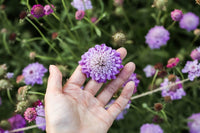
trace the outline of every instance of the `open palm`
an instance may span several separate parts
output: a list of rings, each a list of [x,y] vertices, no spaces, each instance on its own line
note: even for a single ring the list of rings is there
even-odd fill
[[[56,66],[50,65],[50,74],[48,82],[47,91],[45,97],[45,104],[46,126],[47,132],[52,133],[106,133],[113,122],[120,112],[124,109],[130,98],[133,92],[134,88],[134,82],[129,82],[124,88],[121,94],[117,100],[106,110],[105,106],[109,101],[112,97],[112,96],[122,85],[130,76],[133,72],[135,68],[135,64],[131,63],[126,64],[122,71],[120,73],[115,80],[111,81],[97,96],[95,96],[103,84],[95,81],[91,79],[84,87],[84,89],[81,89],[87,77],[81,72],[81,66],[78,66],[75,71],[63,87],[62,86],[62,77],[61,73]],[[126,51],[123,47],[117,50],[120,54],[122,59],[126,56]]]

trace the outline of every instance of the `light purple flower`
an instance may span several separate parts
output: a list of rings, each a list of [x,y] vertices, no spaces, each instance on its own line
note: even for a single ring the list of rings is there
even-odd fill
[[[146,77],[151,77],[155,74],[156,70],[155,70],[154,66],[150,65],[147,65],[143,70],[145,73]]]
[[[188,124],[189,129],[190,133],[200,133],[200,113],[195,113],[197,114],[193,114],[187,119],[189,119]]]
[[[22,128],[26,126],[26,122],[24,118],[19,114],[17,114],[12,117],[8,119],[9,124],[10,123],[12,131],[14,129]],[[24,133],[24,131],[18,131],[20,132],[16,132],[19,133]]]
[[[6,74],[6,76],[8,79],[13,78],[14,74],[15,73],[9,72]]]
[[[170,33],[162,26],[156,26],[152,28],[151,28],[145,37],[146,41],[146,42],[152,50],[153,49],[158,49],[162,46],[167,44],[167,42],[170,38]]]
[[[181,83],[171,87],[166,87],[169,86],[171,84],[181,81],[180,80],[178,77],[176,77],[176,81],[175,82],[171,82],[167,79],[169,78],[165,78],[163,83],[161,83],[161,87],[165,87],[166,88],[162,89],[162,97],[170,96],[171,100],[177,100],[183,98],[181,97],[186,95],[186,92],[185,92]]]
[[[44,106],[40,105],[39,104],[36,108],[37,115],[35,120],[36,122],[36,126],[37,124],[38,128],[44,131],[46,129],[46,125],[45,114]]]
[[[34,17],[39,18],[44,16],[45,15],[44,8],[42,5],[38,4],[36,5],[34,5],[31,9],[31,13]]]
[[[44,11],[45,15],[48,15],[54,12],[53,8],[55,8],[54,5],[49,6],[51,5],[45,5],[44,7]]]
[[[38,63],[38,62],[30,64],[28,66],[23,69],[23,74],[21,75],[23,75],[25,79],[25,83],[28,85],[32,85],[33,86],[35,84],[43,84],[43,82],[42,78],[47,71],[47,70],[43,65]]]
[[[128,111],[129,107],[130,109],[131,102],[130,100],[124,109],[116,118],[116,120],[119,120],[124,119],[124,115],[126,115]],[[115,101],[113,98],[107,105],[108,106],[104,109],[108,109]]]
[[[140,80],[137,79],[137,74],[133,73],[132,74],[129,78],[122,86],[122,87],[126,87],[124,86],[130,81],[134,81],[135,85],[134,92],[133,93],[134,95],[137,91],[137,87],[140,81]]]
[[[80,64],[82,68],[82,72],[86,74],[87,77],[91,77],[91,78],[99,83],[105,83],[107,79],[108,80],[115,79],[117,74],[119,73],[121,68],[123,68],[122,61],[120,57],[120,53],[117,52],[110,47],[108,47],[104,44],[100,44],[102,45],[97,45],[94,47],[89,49],[86,53],[81,56],[82,60],[78,62]]]
[[[159,125],[146,123],[147,124],[143,124],[140,129],[140,133],[163,133],[163,131],[161,127]]]
[[[198,47],[192,51],[190,55],[193,60],[197,60],[195,59],[200,60],[200,47]]]
[[[183,73],[188,73],[188,78],[192,81],[197,77],[199,77],[200,75],[200,64],[198,64],[198,60],[193,60],[195,61],[187,61],[186,65],[185,66],[182,70]]]
[[[4,131],[1,127],[0,129],[0,133],[4,133]]]
[[[199,23],[199,17],[195,14],[191,12],[187,12],[189,13],[184,14],[182,19],[181,19],[179,24],[182,29],[186,29],[188,31],[194,30],[198,27]]]
[[[94,8],[92,6],[92,4],[90,0],[73,0],[73,2],[71,2],[71,5],[78,10],[81,10],[83,11]]]
[[[183,15],[182,11],[177,9],[175,9],[175,10],[171,12],[171,16],[172,20],[176,21],[180,21],[182,19]]]

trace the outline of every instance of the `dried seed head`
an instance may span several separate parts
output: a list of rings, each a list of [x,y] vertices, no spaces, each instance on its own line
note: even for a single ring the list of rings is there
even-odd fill
[[[29,103],[26,99],[26,101],[22,101],[18,102],[16,108],[15,112],[19,113],[23,113],[29,105]]]
[[[199,36],[200,36],[200,29],[195,29],[194,31],[194,35]]]
[[[159,111],[161,111],[163,109],[163,105],[160,103],[155,103],[154,106],[154,110]]]
[[[13,85],[7,80],[5,79],[1,79],[0,82],[0,90],[9,89],[9,90],[12,89]]]
[[[196,2],[196,4],[200,5],[200,0],[195,0]]]
[[[124,45],[126,41],[126,37],[124,33],[120,32],[115,33],[113,36],[112,36],[115,44],[118,46],[120,46]]]

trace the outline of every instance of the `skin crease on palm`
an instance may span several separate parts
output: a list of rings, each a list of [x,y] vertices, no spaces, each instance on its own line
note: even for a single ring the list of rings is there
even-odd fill
[[[48,81],[47,89],[45,97],[45,106],[46,128],[47,133],[106,133],[109,129],[113,122],[120,112],[124,109],[133,93],[134,87],[134,83],[135,82],[131,81],[125,85],[121,94],[115,102],[106,111],[105,107],[114,94],[130,76],[134,72],[135,68],[135,64],[129,61],[124,67],[118,75],[116,79],[111,81],[108,85],[106,85],[102,91],[96,96],[96,94],[104,83],[98,83],[93,80],[89,80],[82,91],[81,87],[84,83],[86,79],[86,75],[81,72],[81,66],[78,66],[72,75],[63,87],[62,84],[62,75],[56,66],[52,65],[51,64],[49,68],[50,74]],[[125,48],[120,48],[116,51],[121,54],[121,59],[124,59],[127,53]]]

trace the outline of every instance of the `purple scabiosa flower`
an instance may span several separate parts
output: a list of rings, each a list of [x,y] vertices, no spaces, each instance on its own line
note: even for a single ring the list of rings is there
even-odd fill
[[[200,64],[198,64],[198,60],[193,60],[195,61],[187,61],[186,65],[185,66],[182,70],[183,73],[188,73],[188,78],[192,81],[197,77],[199,77],[200,75]]]
[[[132,74],[129,78],[122,86],[122,87],[126,87],[124,86],[130,81],[134,81],[135,85],[134,92],[133,93],[134,95],[137,91],[137,87],[140,81],[140,80],[137,79],[137,74],[133,73]]]
[[[200,113],[195,113],[197,114],[193,114],[187,119],[189,119],[188,124],[189,129],[190,133],[200,133]]]
[[[13,78],[14,74],[15,73],[9,72],[7,73],[6,74],[6,78],[10,79]]]
[[[47,15],[48,15],[54,12],[53,9],[55,8],[54,5],[45,5],[44,8],[44,14]]]
[[[77,10],[79,11],[76,11],[75,16],[76,20],[80,20],[84,18],[85,14],[85,12],[81,10]]]
[[[119,73],[121,68],[123,68],[122,61],[120,57],[120,53],[117,52],[110,47],[108,47],[104,44],[100,44],[102,45],[97,45],[94,47],[89,49],[88,52],[87,52],[81,56],[82,60],[78,62],[80,64],[82,68],[82,72],[86,74],[87,77],[91,77],[91,78],[99,83],[105,83],[107,79],[108,80],[115,79],[117,74]]]
[[[37,114],[35,108],[27,108],[25,112],[24,113],[24,118],[29,122],[34,121],[36,118]]]
[[[42,5],[38,4],[36,5],[34,5],[31,10],[31,13],[34,17],[39,18],[44,16],[45,14],[44,7]]]
[[[188,32],[192,30],[194,30],[198,27],[199,23],[199,17],[195,14],[191,12],[187,12],[189,13],[184,14],[182,18],[179,23],[179,24],[182,29],[186,29]]]
[[[195,59],[200,60],[200,47],[199,47],[195,49],[191,52],[191,54],[190,55],[193,60],[197,60]]]
[[[155,74],[156,70],[155,70],[154,66],[150,65],[147,65],[143,70],[145,73],[146,77],[151,77]]]
[[[83,11],[94,8],[92,6],[92,4],[90,0],[73,0],[73,2],[71,2],[71,5],[78,10],[81,10]]]
[[[11,128],[12,130],[25,127],[26,126],[26,122],[24,118],[19,114],[17,114],[12,117],[8,119],[9,124],[10,122]],[[16,133],[25,133],[22,131],[18,132]]]
[[[46,126],[45,113],[44,106],[42,105],[38,105],[36,108],[37,115],[35,120],[36,122],[36,126],[37,124],[38,128],[44,131],[46,128]]]
[[[143,124],[140,129],[140,133],[163,133],[163,131],[161,127],[159,125],[146,123],[147,124]]]
[[[168,81],[170,80],[167,78],[165,78],[163,83],[159,84],[162,85],[160,86],[165,88],[163,89],[162,90],[162,97],[170,96],[171,100],[177,100],[183,98],[181,97],[186,95],[186,92],[185,92],[181,83],[171,87],[168,87],[169,85],[180,81],[180,80],[177,76],[175,82]]]
[[[38,62],[30,64],[28,66],[23,69],[23,74],[21,75],[23,75],[25,79],[24,80],[27,85],[31,85],[33,86],[35,84],[43,84],[43,82],[42,78],[47,71],[47,70],[43,65],[38,63]]]
[[[172,20],[176,21],[180,21],[182,19],[183,15],[182,11],[177,9],[175,9],[175,10],[171,12],[171,16]]]
[[[170,38],[170,33],[162,26],[156,26],[152,28],[151,28],[145,37],[146,41],[146,42],[152,50],[153,49],[158,49],[162,46],[167,44],[167,42]]]
[[[125,108],[116,118],[116,120],[119,120],[124,119],[124,115],[126,115],[128,111],[129,107],[130,109],[131,101],[129,101]],[[113,98],[107,105],[105,109],[108,109],[115,101]]]

